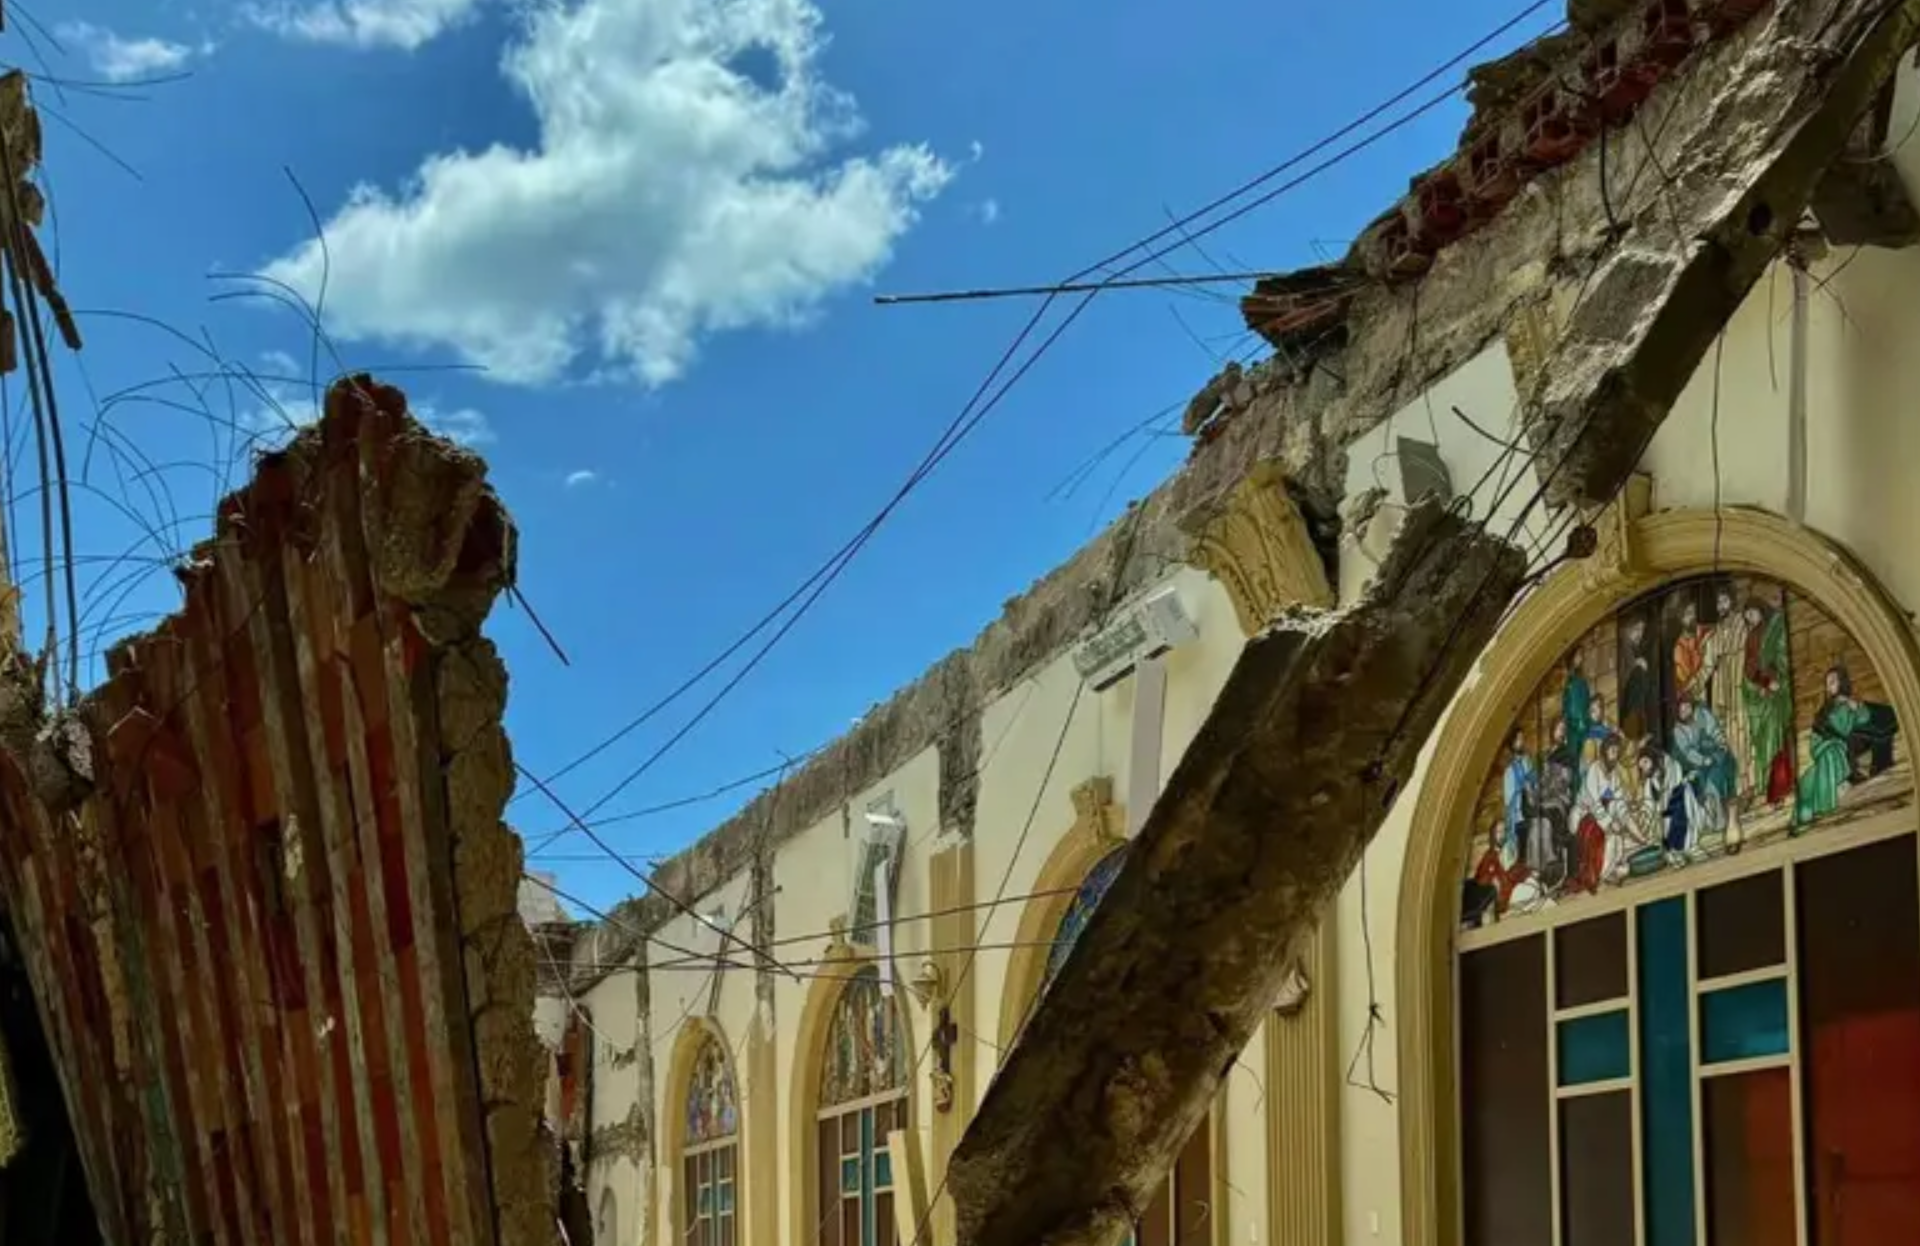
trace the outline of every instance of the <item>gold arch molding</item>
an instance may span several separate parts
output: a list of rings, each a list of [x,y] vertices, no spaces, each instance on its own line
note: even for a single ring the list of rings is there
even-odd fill
[[[1073,899],[1072,893],[1101,859],[1126,841],[1124,808],[1114,800],[1112,778],[1101,774],[1080,784],[1070,792],[1076,819],[1042,864],[1032,888],[1037,894],[1023,906],[1000,1000],[997,1038],[999,1051],[1010,1051],[1044,977],[1051,940]]]
[[[1460,879],[1472,810],[1511,720],[1557,658],[1587,630],[1630,600],[1669,581],[1713,571],[1767,575],[1811,599],[1854,636],[1878,668],[1901,722],[1920,722],[1920,650],[1904,613],[1850,553],[1809,530],[1764,511],[1673,511],[1637,519],[1616,512],[1617,533],[1596,558],[1561,569],[1526,598],[1483,658],[1479,680],[1459,696],[1441,728],[1416,805],[1399,894],[1396,953],[1402,1237],[1405,1246],[1459,1246],[1461,1217],[1454,1052],[1453,963]]]

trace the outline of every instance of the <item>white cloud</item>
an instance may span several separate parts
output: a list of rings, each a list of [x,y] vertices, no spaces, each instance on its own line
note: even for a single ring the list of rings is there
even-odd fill
[[[290,353],[277,349],[269,349],[260,354],[260,371],[267,376],[278,378],[297,377],[305,375],[308,369],[295,360]]]
[[[989,226],[994,225],[1001,217],[1001,208],[997,199],[989,198],[979,203],[977,210],[982,223]]]
[[[58,27],[56,33],[60,39],[84,52],[94,72],[109,81],[121,82],[173,72],[182,68],[195,53],[188,45],[150,37],[127,39],[110,30],[84,22],[67,22]]]
[[[570,489],[593,483],[598,479],[598,473],[589,469],[574,470],[566,476],[564,482],[565,487]]]
[[[969,149],[971,161],[977,163],[984,159],[985,151],[984,145],[979,139],[970,140]]]
[[[260,379],[253,395],[261,405],[239,411],[235,417],[235,434],[243,437],[250,448],[266,451],[283,446],[303,427],[316,421],[320,413],[311,388]]]
[[[833,293],[872,279],[954,170],[922,144],[901,144],[858,156],[838,150],[862,128],[852,100],[818,78],[821,15],[812,0],[576,0],[538,6],[503,57],[504,72],[536,112],[541,138],[532,150],[501,146],[432,155],[402,189],[359,187],[325,225],[331,264],[328,328],[339,336],[450,350],[508,382],[540,383],[583,371],[659,385],[684,373],[707,335],[741,328],[803,325]],[[270,264],[268,274],[311,294],[318,286],[323,256],[311,240]]]
[[[431,404],[423,404],[412,406],[412,413],[431,430],[456,443],[471,448],[492,443],[497,439],[486,415],[468,407],[444,411]]]
[[[391,47],[411,51],[472,17],[480,8],[480,0],[267,0],[245,6],[243,13],[254,25],[291,39],[364,48]]]

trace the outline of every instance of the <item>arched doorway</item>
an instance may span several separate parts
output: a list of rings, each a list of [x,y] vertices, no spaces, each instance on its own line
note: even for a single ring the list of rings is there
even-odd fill
[[[898,1002],[882,991],[876,969],[869,964],[850,973],[836,1003],[821,1056],[815,1149],[818,1231],[811,1237],[822,1246],[896,1246],[895,1181],[889,1134],[909,1127],[910,1062]]]
[[[1701,1246],[1879,1246],[1920,1224],[1920,877],[1907,724],[1916,692],[1913,635],[1857,568],[1797,528],[1749,513],[1736,517],[1660,516],[1637,527],[1647,562],[1611,584],[1571,570],[1535,594],[1488,659],[1486,676],[1449,717],[1415,815],[1401,910],[1403,1238],[1409,1243]]]

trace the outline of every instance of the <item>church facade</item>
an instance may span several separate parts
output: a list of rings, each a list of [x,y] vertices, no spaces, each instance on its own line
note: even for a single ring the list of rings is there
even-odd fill
[[[1359,594],[1409,503],[1437,489],[1535,551],[1538,573],[1428,743],[1420,766],[1132,1235],[1139,1246],[1386,1246],[1892,1246],[1920,1226],[1920,864],[1912,734],[1920,720],[1920,351],[1920,249],[1844,243],[1814,219],[1746,299],[1610,508],[1582,518],[1539,508],[1521,414],[1563,307],[1515,296],[1492,332],[1441,324],[1445,299],[1410,315],[1433,328],[1431,355],[1386,361],[1357,326],[1342,345],[1218,380],[1196,405],[1194,462],[957,652],[655,875],[686,907],[642,896],[571,935],[552,1109],[599,1244],[885,1246],[954,1240],[940,1177],[969,1117],[1128,850],[1161,785],[1191,745],[1246,639],[1284,607],[1332,607]],[[1919,76],[1909,57],[1884,103],[1871,153],[1920,199]],[[1399,385],[1385,418],[1328,427],[1302,415],[1327,392]],[[1574,215],[1631,210],[1575,187],[1594,162],[1583,156],[1543,181]],[[1559,558],[1576,521],[1599,537],[1591,557]],[[1518,265],[1483,280],[1510,294],[1538,274]],[[1426,281],[1461,280],[1442,251]]]

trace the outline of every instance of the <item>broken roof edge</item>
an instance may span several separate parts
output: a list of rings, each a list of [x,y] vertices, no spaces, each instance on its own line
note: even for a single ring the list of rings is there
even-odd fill
[[[1123,528],[1138,522],[1136,556],[1123,567],[1117,596],[1135,594],[1175,564],[1189,565],[1190,539],[1257,464],[1277,463],[1311,521],[1334,523],[1345,488],[1347,448],[1449,374],[1525,327],[1525,314],[1605,251],[1613,220],[1658,210],[1658,154],[1650,154],[1672,116],[1702,111],[1736,68],[1750,29],[1701,49],[1640,102],[1639,124],[1616,134],[1605,151],[1609,184],[1646,186],[1639,203],[1611,202],[1598,189],[1599,144],[1587,144],[1559,166],[1543,171],[1499,214],[1438,252],[1426,272],[1401,284],[1370,283],[1353,296],[1342,341],[1308,357],[1278,353],[1246,369],[1228,368],[1202,386],[1195,408],[1216,399],[1217,413],[1199,429],[1189,461],[1071,557],[1019,596],[967,646],[949,654],[790,774],[651,872],[652,891],[621,903],[576,945],[580,982],[591,984],[680,911],[749,867],[758,837],[774,848],[843,806],[847,793],[873,787],[920,753],[951,736],[956,757],[977,759],[977,732],[959,731],[989,699],[1081,638],[1105,598]],[[971,832],[973,766],[952,774],[944,756],[939,782],[942,829]]]
[[[1568,0],[1566,22],[1494,60],[1468,67],[1466,96],[1472,112],[1452,151],[1410,180],[1408,192],[1370,221],[1340,260],[1262,277],[1239,302],[1243,323],[1284,355],[1317,354],[1340,335],[1358,294],[1367,285],[1397,286],[1420,280],[1447,248],[1494,222],[1535,183],[1626,126],[1665,82],[1691,73],[1695,62],[1734,39],[1765,6],[1758,0]]]

